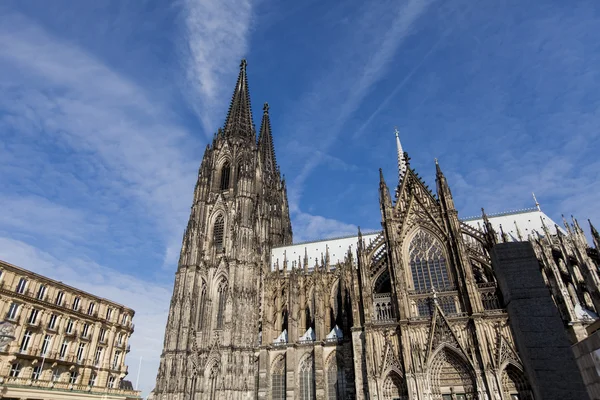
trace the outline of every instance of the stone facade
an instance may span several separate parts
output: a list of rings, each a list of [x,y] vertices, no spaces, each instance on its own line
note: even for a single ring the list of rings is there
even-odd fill
[[[496,232],[485,213],[481,230],[460,221],[445,177],[436,161],[436,195],[431,191],[409,164],[398,140],[399,177],[393,199],[381,173],[379,187],[382,231],[363,237],[361,232],[343,248],[326,241],[305,246],[303,253],[293,243],[285,185],[276,163],[267,105],[257,140],[252,120],[245,65],[243,61],[226,122],[207,147],[200,168],[190,219],[185,231],[165,335],[164,345],[153,398],[162,400],[239,399],[458,399],[533,399],[533,393],[517,351],[490,256],[491,247],[507,238]],[[548,246],[541,235],[533,238],[544,250]],[[272,260],[272,250],[284,255],[281,260]],[[586,286],[593,300],[598,287]],[[585,276],[595,264],[580,269]],[[593,301],[586,305],[593,316]],[[547,240],[564,240],[548,234]],[[576,251],[587,251],[582,242]]]
[[[132,321],[134,311],[122,305],[93,295],[7,263],[0,261],[0,314],[4,320],[1,325],[2,336],[8,337],[0,341],[0,397],[4,399],[108,399],[119,400],[139,398],[139,392],[120,388],[127,373],[125,357],[129,350],[128,341],[134,329]]]

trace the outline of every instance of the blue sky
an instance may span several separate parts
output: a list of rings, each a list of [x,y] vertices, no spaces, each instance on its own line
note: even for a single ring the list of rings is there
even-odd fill
[[[0,8],[0,258],[131,306],[136,310],[129,379],[136,381],[139,359],[143,356],[140,385],[146,394],[154,384],[176,262],[204,146],[224,120],[241,58],[246,57],[256,124],[260,123],[262,104],[268,100],[278,161],[288,182],[295,240],[315,239],[379,227],[378,168],[382,167],[389,184],[397,177],[393,128],[397,125],[412,166],[434,187],[434,157],[438,158],[448,178],[461,216],[477,215],[482,206],[492,213],[532,206],[531,191],[535,192],[545,212],[557,221],[562,213],[600,222],[599,195],[600,77],[600,5],[595,1],[448,1],[432,0],[360,2],[305,1],[298,4],[260,0],[50,2],[4,0]]]

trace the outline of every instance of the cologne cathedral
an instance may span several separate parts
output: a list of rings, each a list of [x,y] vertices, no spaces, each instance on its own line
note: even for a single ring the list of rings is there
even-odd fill
[[[293,244],[286,189],[276,159],[267,103],[264,108],[257,138],[252,115],[245,60],[242,64],[225,124],[206,148],[198,173],[189,221],[184,234],[155,389],[151,396],[156,400],[327,399],[525,400],[534,398],[510,329],[489,251],[497,242],[531,241],[539,261],[539,267],[573,343],[586,337],[586,326],[597,320],[600,301],[598,268],[600,237],[592,226],[593,246],[589,246],[582,228],[575,219],[559,227],[536,206],[530,209],[473,218],[459,218],[450,188],[437,160],[435,194],[411,167],[396,133],[398,152],[398,182],[395,176],[391,194],[380,170],[379,195],[381,230],[342,238]]]

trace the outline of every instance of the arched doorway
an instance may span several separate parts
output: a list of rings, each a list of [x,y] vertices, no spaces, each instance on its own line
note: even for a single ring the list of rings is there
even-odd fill
[[[505,400],[533,400],[532,392],[528,382],[522,370],[510,363],[503,369],[501,376],[501,382],[503,395]]]
[[[438,351],[431,363],[429,372],[432,391],[434,399],[445,400],[470,400],[476,398],[476,383],[473,371],[467,361],[454,350],[447,347],[445,347]]]
[[[391,371],[386,377],[383,383],[383,400],[404,400],[408,399],[407,390],[405,382],[399,374],[393,371]]]

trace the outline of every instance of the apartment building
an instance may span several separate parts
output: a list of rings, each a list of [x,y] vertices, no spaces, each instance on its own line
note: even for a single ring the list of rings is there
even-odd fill
[[[99,399],[116,400],[140,398],[140,393],[131,389],[131,384],[123,380],[128,373],[125,358],[130,349],[128,341],[135,328],[132,322],[134,310],[16,266],[0,261],[0,320],[4,320],[0,329],[0,398],[25,400],[86,399]]]

